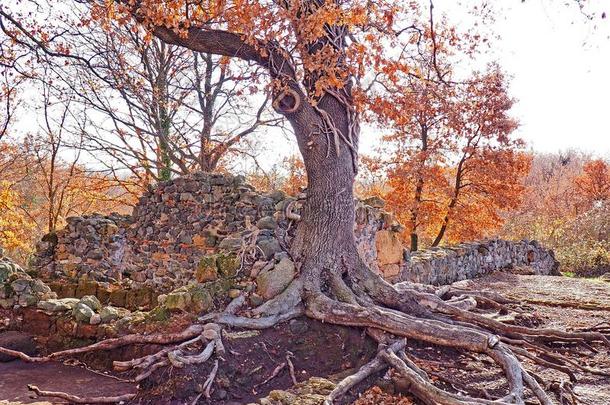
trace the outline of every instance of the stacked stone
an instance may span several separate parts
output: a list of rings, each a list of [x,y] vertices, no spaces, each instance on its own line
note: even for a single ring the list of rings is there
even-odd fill
[[[40,275],[46,279],[59,278],[75,279],[80,278],[102,281],[121,281],[123,269],[123,259],[126,247],[126,227],[131,217],[117,214],[106,216],[95,214],[88,216],[67,218],[67,227],[55,233],[45,235],[37,247],[38,254],[36,260]]]
[[[429,249],[412,253],[409,261],[405,262],[401,270],[399,280],[438,285],[450,284],[457,281],[475,278],[493,271],[501,270],[520,269],[537,275],[559,275],[559,264],[556,260],[552,251],[544,248],[535,241],[526,240],[515,242],[498,239],[491,239],[482,241]]]
[[[245,183],[243,177],[219,174],[194,173],[189,175],[161,183],[149,189],[139,200],[131,216],[106,216],[96,215],[68,218],[68,227],[53,234],[46,235],[38,245],[37,268],[44,279],[60,278],[66,284],[77,279],[104,282],[119,282],[132,288],[151,287],[160,291],[168,291],[195,281],[201,282],[201,265],[208,256],[223,252],[227,253],[229,262],[246,249],[252,250],[255,254],[250,263],[280,262],[294,229],[286,215],[288,209],[298,216],[302,201],[278,191],[266,194],[257,193],[253,187]],[[363,257],[374,270],[396,275],[403,260],[403,249],[397,237],[400,227],[389,215],[381,210],[383,202],[377,198],[358,203],[356,233]]]
[[[195,173],[152,186],[140,199],[131,216],[91,216],[70,218],[65,229],[44,238],[39,247],[37,267],[45,278],[58,278],[61,286],[73,286],[78,278],[76,296],[91,294],[95,291],[110,291],[116,295],[120,292],[131,291],[133,297],[144,296],[139,291],[155,291],[158,295],[184,286],[244,277],[257,280],[258,287],[256,293],[264,300],[286,286],[296,274],[286,251],[296,227],[292,222],[298,215],[305,195],[290,197],[281,192],[262,194],[257,192],[239,176],[217,174]],[[551,252],[532,242],[485,241],[417,252],[411,256],[403,246],[399,237],[402,227],[392,216],[383,210],[384,202],[377,197],[356,203],[355,233],[360,254],[370,267],[391,281],[412,281],[431,284],[444,284],[475,277],[497,269],[526,266],[538,274],[556,274],[557,264]],[[103,288],[83,289],[91,281],[111,284]],[[134,307],[147,306],[133,298]],[[101,300],[114,303],[116,299]],[[61,296],[73,296],[59,292]]]
[[[0,247],[0,307],[7,309],[16,309],[22,307],[26,307],[35,306],[39,301],[51,298],[56,298],[56,296],[46,284],[38,279],[34,279],[29,275],[18,265],[5,256],[2,249]]]
[[[361,257],[373,271],[380,273],[387,279],[391,281],[395,280],[399,274],[402,265],[409,256],[409,250],[404,248],[400,239],[400,234],[403,228],[390,213],[383,211],[385,202],[378,197],[372,197],[356,203],[356,209],[355,234],[359,253]]]
[[[169,286],[185,285],[192,279],[202,257],[219,249],[231,249],[235,247],[241,247],[243,236],[249,232],[259,219],[272,215],[278,195],[264,195],[254,192],[253,187],[244,183],[244,177],[216,174],[195,173],[190,175],[161,183],[142,196],[133,213],[133,221],[127,233],[130,249],[127,270],[130,279],[136,282],[162,287]]]

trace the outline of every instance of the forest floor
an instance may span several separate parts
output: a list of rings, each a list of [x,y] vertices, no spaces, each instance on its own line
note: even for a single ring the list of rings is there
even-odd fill
[[[324,324],[303,317],[261,332],[232,331],[225,335],[226,355],[220,365],[211,399],[198,402],[225,405],[247,404],[267,395],[271,390],[288,389],[293,383],[287,364],[272,378],[276,370],[290,358],[294,365],[296,381],[303,382],[314,376],[336,380],[352,372],[375,355],[377,347],[361,330]],[[496,319],[525,325],[569,329],[583,328],[610,321],[610,283],[597,280],[562,277],[518,275],[500,272],[475,280],[460,282],[460,288],[494,291],[520,302],[514,309],[522,311],[523,315],[495,314]],[[30,398],[26,386],[32,382],[42,389],[63,391],[78,395],[130,393],[135,387],[81,368],[52,363],[38,365],[15,362],[0,363],[0,405],[43,401]],[[479,395],[501,396],[506,388],[503,372],[485,357],[420,344],[408,341],[408,353],[441,386],[450,390]],[[144,404],[190,404],[199,394],[213,364],[209,363],[197,366],[188,366],[182,369],[168,368],[159,371],[141,385],[140,393],[133,403]],[[341,402],[359,405],[394,404],[406,405],[418,403],[399,393],[400,387],[389,384],[383,373],[362,383],[376,386],[358,397],[354,394]],[[610,404],[610,377],[576,373],[578,380],[573,386],[580,403],[587,405]],[[567,356],[591,367],[610,370],[610,359],[605,348],[596,353],[563,346],[562,350]],[[135,354],[124,352],[120,353],[90,355],[80,360],[100,369],[111,366],[109,361]],[[526,367],[549,381],[568,380],[567,376],[553,370],[544,369],[526,361]],[[154,351],[156,347],[149,347],[144,351]]]

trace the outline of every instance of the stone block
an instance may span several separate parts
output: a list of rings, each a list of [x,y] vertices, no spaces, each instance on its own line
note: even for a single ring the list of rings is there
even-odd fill
[[[379,265],[382,266],[390,264],[401,264],[403,257],[403,246],[397,234],[388,230],[381,230],[376,233],[376,238],[377,260]]]
[[[126,302],[127,292],[126,290],[116,290],[112,292],[111,292],[109,301],[113,306],[124,307],[126,306]]]
[[[201,260],[200,260],[195,273],[195,277],[199,283],[202,283],[218,279],[218,270],[216,262],[216,255],[204,256]]]
[[[295,277],[296,273],[294,264],[291,260],[286,258],[281,260],[273,269],[260,273],[256,280],[257,284],[257,293],[265,299],[270,299],[276,296],[286,289]]]

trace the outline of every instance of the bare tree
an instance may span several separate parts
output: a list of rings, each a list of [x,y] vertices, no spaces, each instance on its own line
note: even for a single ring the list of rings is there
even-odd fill
[[[8,133],[10,124],[12,123],[16,110],[20,103],[18,95],[19,86],[25,81],[24,77],[15,75],[13,71],[5,67],[0,66],[0,141]]]
[[[237,151],[239,142],[264,126],[280,124],[279,117],[269,117],[267,99],[258,100],[259,107],[254,109],[246,96],[248,92],[244,82],[247,76],[240,64],[208,53],[201,53],[165,43],[157,39],[147,39],[144,31],[115,25],[111,32],[93,28],[73,34],[71,49],[78,49],[80,54],[87,62],[77,61],[68,68],[54,69],[79,97],[74,101],[80,103],[87,109],[88,121],[80,130],[83,140],[83,147],[111,171],[126,169],[143,183],[167,179],[174,174],[183,174],[194,171],[215,171],[224,156]]]

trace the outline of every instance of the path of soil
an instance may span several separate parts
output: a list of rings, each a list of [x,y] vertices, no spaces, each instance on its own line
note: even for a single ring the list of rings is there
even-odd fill
[[[541,319],[544,327],[566,330],[571,330],[590,327],[605,322],[610,322],[610,283],[595,279],[586,279],[546,276],[526,276],[503,273],[495,273],[484,278],[467,282],[472,289],[495,291],[503,295],[525,303],[521,308]],[[610,377],[596,376],[588,374],[577,374],[579,380],[574,386],[574,390],[579,396],[580,403],[591,405],[610,405]],[[610,357],[607,348],[599,348],[599,353],[595,354],[584,351],[578,356],[570,355],[590,367],[609,371],[610,367]],[[539,374],[550,380],[566,379],[565,375],[552,371],[544,371]],[[539,367],[528,364],[532,369],[540,371]]]
[[[49,391],[62,391],[81,396],[118,395],[136,391],[133,384],[125,383],[100,375],[79,367],[66,366],[60,363],[48,363],[40,364],[24,363],[19,360],[6,363],[0,363],[0,405],[11,404],[18,404],[63,403],[54,398],[44,402],[46,398],[39,398],[33,399],[27,388],[27,384],[32,384]]]

